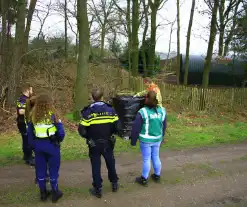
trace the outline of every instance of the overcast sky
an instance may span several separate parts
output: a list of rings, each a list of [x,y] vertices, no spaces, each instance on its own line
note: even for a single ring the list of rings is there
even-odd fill
[[[207,16],[199,14],[198,10],[205,8],[204,0],[196,0],[197,5],[196,6],[200,8],[195,11],[194,21],[193,24],[190,49],[191,54],[205,55],[207,50],[207,44],[204,39],[208,40],[209,36],[209,31],[205,27],[210,23],[210,18]],[[177,13],[176,8],[176,0],[169,0],[159,12],[157,18],[157,23],[161,24],[157,31],[157,37],[156,52],[168,52],[169,39],[170,29],[170,25],[163,25],[167,24],[167,20],[173,22],[176,17]],[[186,38],[188,25],[190,14],[192,0],[181,0],[182,3],[180,11],[181,15],[181,53],[185,54],[186,48]],[[63,17],[53,12],[47,19],[44,26],[43,31],[45,35],[52,36],[64,32],[64,26]],[[37,36],[40,26],[40,24],[36,16],[32,23],[30,35],[32,37]],[[172,39],[171,51],[176,51],[176,36],[177,34],[176,25],[175,23]],[[73,32],[69,29],[68,33],[75,41],[75,36]],[[43,4],[47,3],[51,0],[39,0]],[[76,28],[75,19],[71,20],[74,25],[75,30]],[[52,3],[56,3],[58,0],[52,0]],[[40,7],[41,3],[38,3],[38,8]],[[59,0],[62,2],[64,0]]]

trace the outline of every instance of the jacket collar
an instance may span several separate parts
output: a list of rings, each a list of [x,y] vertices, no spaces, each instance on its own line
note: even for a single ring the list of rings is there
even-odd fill
[[[102,101],[97,101],[99,102],[95,102],[90,105],[90,107],[96,106],[100,106],[106,104]]]

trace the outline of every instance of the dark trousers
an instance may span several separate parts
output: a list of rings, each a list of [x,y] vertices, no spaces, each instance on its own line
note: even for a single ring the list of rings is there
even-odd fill
[[[49,167],[47,166],[46,179],[46,180],[49,179],[49,174],[48,172],[49,170],[48,171]],[[38,181],[38,179],[36,167],[35,167],[36,181],[37,183]],[[47,162],[48,164],[48,159]]]
[[[21,133],[22,139],[22,148],[24,156],[25,161],[26,160],[31,159],[32,155],[32,149],[29,145],[28,142],[28,138],[27,133]]]
[[[89,148],[89,156],[91,161],[92,171],[93,182],[92,185],[97,189],[103,188],[102,187],[102,183],[103,181],[101,175],[101,155],[104,157],[108,171],[108,178],[111,183],[117,183],[118,179],[115,166],[115,160],[112,148],[108,147],[110,146],[99,145],[98,146],[92,147]]]
[[[47,169],[47,167],[49,171],[50,183],[53,191],[57,191],[58,189],[58,181],[60,165],[60,158],[61,160],[60,153],[60,148],[52,144],[51,144],[49,140],[41,141],[36,140],[35,155],[35,164],[37,180],[39,185],[40,190],[44,191],[46,188]]]

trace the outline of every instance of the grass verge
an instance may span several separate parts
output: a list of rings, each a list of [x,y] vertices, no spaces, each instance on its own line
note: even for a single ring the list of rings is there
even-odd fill
[[[161,150],[168,149],[176,149],[193,148],[220,144],[225,143],[233,143],[243,141],[246,139],[247,131],[247,123],[229,120],[227,117],[214,117],[216,116],[209,117],[204,115],[190,116],[182,116],[180,117],[173,114],[168,115],[168,126],[165,138],[168,141],[163,145]],[[19,134],[2,134],[0,137],[0,165],[14,164],[21,162],[22,155],[21,142],[21,138]],[[76,160],[88,157],[88,149],[84,139],[83,139],[75,132],[67,130],[65,139],[61,146],[62,156],[62,160]],[[131,147],[129,141],[126,141],[119,138],[116,145],[115,150],[116,154],[124,152],[139,152],[139,147]],[[68,119],[71,116],[67,115]]]

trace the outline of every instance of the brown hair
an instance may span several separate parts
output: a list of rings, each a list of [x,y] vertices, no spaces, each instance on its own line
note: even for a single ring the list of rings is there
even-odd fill
[[[29,84],[24,84],[21,88],[21,92],[24,93],[29,90],[32,86]]]
[[[102,99],[104,92],[103,94],[103,89],[101,88],[96,88],[92,90],[92,97],[94,101],[100,101]]]
[[[48,118],[49,119],[51,115],[50,114],[51,111],[55,116],[56,118],[55,111],[55,110],[53,106],[53,102],[52,97],[46,94],[42,94],[37,97],[33,110],[31,112],[31,119],[34,124],[35,124]]]
[[[146,105],[151,108],[156,108],[158,104],[157,96],[156,92],[152,91],[149,91],[146,98],[145,102],[145,106]]]
[[[26,103],[25,116],[28,122],[31,120],[31,112],[35,104],[37,98],[36,96],[32,96],[31,98],[26,100]]]

